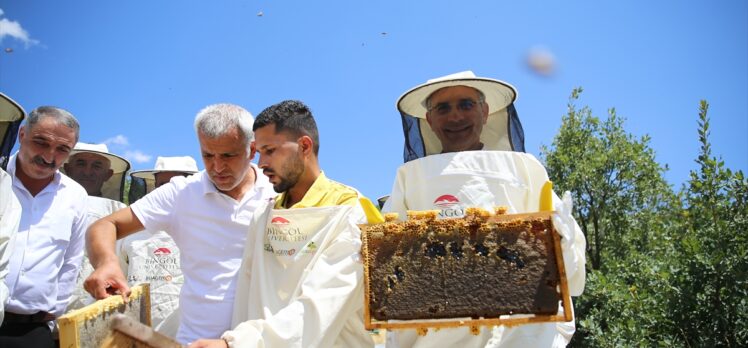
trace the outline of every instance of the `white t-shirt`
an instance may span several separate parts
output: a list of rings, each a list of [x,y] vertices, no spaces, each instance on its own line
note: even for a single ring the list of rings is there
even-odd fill
[[[175,177],[168,183],[156,189],[131,205],[131,209],[147,230],[156,231],[163,230],[170,234],[180,249],[180,261],[184,276],[184,283],[180,296],[180,327],[176,339],[183,344],[202,338],[219,338],[223,332],[230,329],[237,272],[241,263],[248,228],[254,212],[262,202],[275,196],[272,186],[258,168],[253,164],[257,179],[254,186],[238,201],[218,191],[209,179],[207,173],[203,171],[188,177]]]
[[[461,217],[466,207],[480,207],[491,210],[495,206],[504,205],[509,207],[509,213],[522,213],[538,211],[541,188],[548,179],[547,171],[533,155],[524,153],[501,151],[467,151],[427,156],[404,164],[398,170],[392,192],[382,211],[397,212],[403,220],[407,210],[440,210],[440,218]],[[504,326],[482,327],[478,335],[473,335],[468,327],[431,330],[424,336],[418,336],[415,330],[402,330],[388,331],[387,347],[483,347],[487,346],[516,347],[561,347],[567,344],[575,330],[573,322],[529,324],[508,328]],[[574,253],[577,264],[565,263],[570,293],[573,297],[580,295],[584,287],[585,240],[580,228],[574,223],[569,228],[575,235],[575,244],[570,246],[562,243],[562,253]],[[554,201],[560,201],[554,193]]]

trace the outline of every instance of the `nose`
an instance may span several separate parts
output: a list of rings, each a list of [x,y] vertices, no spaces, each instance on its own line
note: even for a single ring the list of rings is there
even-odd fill
[[[94,170],[92,166],[88,165],[86,165],[83,169],[83,174],[87,176],[90,176],[94,174]]]
[[[268,167],[267,161],[266,160],[266,156],[260,155],[258,161],[258,166],[260,169],[264,169]]]
[[[54,148],[50,146],[44,151],[39,155],[44,159],[45,162],[50,163],[54,162],[55,158],[55,150]]]
[[[461,121],[464,117],[462,109],[461,111],[456,105],[452,107],[448,114],[445,116],[447,122],[452,123]]]
[[[218,172],[222,172],[225,169],[226,165],[223,159],[220,158],[220,156],[216,156],[213,161],[213,167],[214,171]]]

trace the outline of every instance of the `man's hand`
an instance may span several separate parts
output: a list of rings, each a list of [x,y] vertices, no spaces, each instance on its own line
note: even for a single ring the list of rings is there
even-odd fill
[[[104,264],[96,269],[84,282],[84,287],[87,292],[97,300],[106,298],[113,295],[122,295],[124,302],[128,302],[130,294],[130,290],[118,263],[116,262],[110,262]]]
[[[191,343],[186,347],[190,348],[228,348],[228,345],[226,341],[222,339],[200,339]]]

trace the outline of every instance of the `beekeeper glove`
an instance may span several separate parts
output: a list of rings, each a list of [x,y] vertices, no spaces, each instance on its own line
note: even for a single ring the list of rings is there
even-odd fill
[[[586,259],[585,254],[586,240],[581,230],[572,215],[573,204],[570,191],[566,191],[561,200],[554,200],[554,208],[555,212],[552,218],[553,225],[561,237],[561,246],[565,269],[569,287],[570,294],[573,296],[579,296],[583,291],[586,277],[585,267]]]

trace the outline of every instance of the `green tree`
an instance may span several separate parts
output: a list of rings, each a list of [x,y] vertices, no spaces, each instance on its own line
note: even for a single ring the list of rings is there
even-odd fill
[[[690,172],[690,179],[681,192],[684,207],[677,219],[680,223],[671,236],[675,242],[670,256],[673,279],[671,286],[674,290],[668,306],[672,311],[673,321],[678,324],[678,331],[683,342],[691,346],[748,346],[748,182],[741,171],[734,172],[727,168],[721,159],[713,157],[709,140],[708,102],[702,100],[700,104],[698,136],[701,147],[697,160],[698,170]]]
[[[606,120],[595,118],[587,107],[576,109],[575,103],[582,89],[575,89],[570,99],[569,110],[551,147],[542,149],[550,176],[558,190],[572,190],[575,200],[575,216],[588,239],[588,277],[584,294],[575,300],[577,330],[571,346],[597,347],[682,346],[687,347],[748,346],[748,206],[748,183],[742,173],[725,168],[723,160],[713,157],[708,137],[709,133],[708,103],[701,101],[698,132],[701,150],[696,161],[699,166],[678,194],[674,194],[662,177],[663,167],[656,162],[647,137],[635,138],[623,131],[623,121],[611,109]]]
[[[673,199],[673,194],[663,177],[665,169],[656,162],[654,152],[649,146],[650,137],[644,136],[638,139],[625,132],[623,119],[616,114],[615,109],[610,109],[606,120],[601,120],[593,115],[588,107],[577,109],[575,103],[583,89],[578,88],[573,90],[568,106],[568,112],[562,119],[562,125],[550,148],[543,145],[541,153],[550,177],[558,191],[571,191],[574,199],[575,216],[587,239],[587,250],[591,268],[597,270],[603,268],[607,253],[619,259],[630,253],[631,249],[639,250],[647,246],[652,238],[648,230],[636,227],[657,218],[657,213]]]
[[[588,276],[585,293],[574,301],[578,326],[572,345],[598,347],[643,346],[666,344],[671,341],[662,327],[669,319],[660,308],[665,305],[667,296],[660,289],[667,284],[662,275],[659,258],[665,257],[659,252],[668,245],[662,237],[671,222],[663,218],[678,200],[662,176],[666,168],[657,163],[647,135],[637,139],[624,130],[624,119],[617,115],[615,109],[610,109],[607,118],[601,121],[588,107],[577,108],[575,104],[583,90],[579,87],[571,93],[567,114],[562,117],[562,125],[551,146],[542,148],[542,157],[557,191],[571,191],[574,199],[574,215],[587,239]]]

